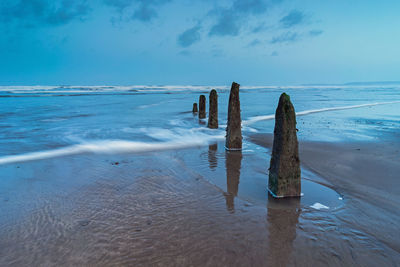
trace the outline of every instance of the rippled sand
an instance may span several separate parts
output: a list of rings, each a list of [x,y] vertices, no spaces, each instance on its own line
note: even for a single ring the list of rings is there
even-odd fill
[[[338,187],[345,199],[344,206],[329,210],[316,210],[295,199],[276,202],[265,195],[265,203],[246,197],[250,193],[259,194],[254,188],[242,191],[253,178],[249,169],[253,171],[254,176],[266,174],[267,165],[262,166],[249,154],[218,154],[218,147],[210,147],[132,156],[104,156],[82,155],[1,167],[8,178],[17,175],[25,179],[24,190],[19,194],[3,196],[0,237],[0,265],[29,266],[100,266],[283,266],[287,265],[312,266],[396,266],[400,261],[399,242],[387,239],[384,233],[395,236],[393,221],[398,214],[389,215],[375,208],[376,217],[386,216],[391,220],[378,223],[382,228],[375,234],[373,229],[369,229],[363,210],[355,211],[360,207],[370,207],[362,199]],[[192,167],[190,162],[199,159],[198,168]],[[225,186],[219,186],[219,181],[225,181]],[[265,192],[265,188],[260,185],[260,192]],[[210,172],[216,176],[210,180]],[[340,176],[331,185],[341,180]]]

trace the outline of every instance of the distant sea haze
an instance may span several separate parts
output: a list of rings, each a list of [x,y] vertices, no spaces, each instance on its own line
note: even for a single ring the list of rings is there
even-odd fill
[[[32,86],[4,85],[0,87],[0,94],[45,93],[80,93],[101,92],[105,93],[120,92],[171,92],[196,91],[204,91],[213,89],[220,90],[230,90],[230,85],[125,85],[121,86],[107,85],[62,85],[50,86],[48,85],[44,86],[38,85]],[[321,89],[345,88],[352,89],[374,88],[378,88],[390,86],[400,86],[400,81],[386,81],[382,82],[354,82],[342,84],[314,84],[292,85],[241,85],[241,90],[260,89],[306,89],[310,88]]]

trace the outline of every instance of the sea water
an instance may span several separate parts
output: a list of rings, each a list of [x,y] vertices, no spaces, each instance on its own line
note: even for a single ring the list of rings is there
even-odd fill
[[[197,149],[199,156],[191,159],[191,167],[195,169],[209,163],[201,159],[201,155],[208,152],[208,145],[224,141],[229,93],[229,86],[22,86],[1,86],[0,94],[0,167],[4,168],[8,165],[74,155],[87,154],[153,153],[163,151],[177,151],[190,148]],[[265,195],[265,186],[267,182],[267,168],[270,152],[249,142],[248,137],[255,133],[272,133],[274,125],[274,114],[280,94],[284,92],[289,94],[297,112],[297,125],[299,139],[333,142],[378,140],[384,133],[400,127],[400,86],[372,86],[272,86],[262,87],[242,86],[240,90],[241,111],[244,140],[244,154],[246,159],[253,157],[262,161],[252,169],[258,169],[260,180],[253,174],[247,174],[255,177],[241,184],[241,195],[245,198],[262,199]],[[191,112],[192,104],[198,100],[200,94],[208,95],[212,88],[217,88],[219,105],[219,129],[211,130],[206,127],[207,119],[200,120]],[[225,179],[213,179],[213,175],[207,175],[209,180],[224,189]],[[3,190],[11,186],[4,177],[1,181]],[[225,158],[220,146],[216,157]]]
[[[40,158],[87,152],[102,152],[141,151],[150,150],[179,148],[192,145],[207,144],[211,141],[223,138],[226,123],[229,94],[229,86],[128,86],[124,87],[102,86],[93,87],[87,86],[55,86],[10,87],[2,86],[0,90],[0,163],[7,163],[7,157],[23,155],[13,161],[32,160],[36,157]],[[340,141],[369,140],[379,138],[379,132],[399,128],[400,86],[344,86],[250,87],[242,86],[240,94],[244,136],[259,132],[264,133],[272,133],[274,124],[274,114],[280,94],[284,92],[289,93],[298,115],[297,124],[299,140]],[[219,120],[220,128],[216,130],[207,130],[205,121],[200,122],[191,114],[192,103],[197,102],[200,94],[207,95],[212,88],[217,88],[219,104]],[[31,152],[46,151],[47,155],[39,154],[28,157],[22,156]]]

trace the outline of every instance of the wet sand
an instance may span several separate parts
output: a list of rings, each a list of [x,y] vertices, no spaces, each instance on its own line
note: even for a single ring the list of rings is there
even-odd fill
[[[393,138],[386,138],[379,142],[327,143],[321,142],[300,142],[299,147],[302,167],[308,169],[322,177],[329,182],[328,185],[344,196],[346,205],[342,212],[338,213],[338,218],[353,228],[357,228],[361,231],[372,236],[377,240],[399,255],[400,251],[399,230],[400,214],[399,210],[400,202],[400,144]],[[255,143],[271,149],[273,138],[272,134],[257,134],[250,138]]]
[[[122,155],[106,156],[84,155],[1,166],[2,173],[7,177],[31,179],[24,195],[4,196],[1,220],[0,239],[0,265],[31,266],[246,266],[397,266],[400,261],[398,226],[399,182],[396,177],[400,167],[396,163],[398,152],[393,146],[384,147],[372,144],[343,144],[339,145],[307,142],[300,145],[302,165],[317,173],[326,180],[319,181],[332,187],[345,197],[345,206],[335,210],[317,210],[300,205],[300,200],[292,199],[278,202],[269,198],[266,206],[250,202],[238,197],[238,190],[248,177],[243,168],[248,165],[247,155],[227,153],[222,163],[214,156],[215,147],[205,148],[210,171],[220,168],[226,169],[226,188],[221,188],[210,183],[204,171],[190,167],[181,159],[203,153],[204,148],[189,149],[172,152],[153,153],[141,155]],[[271,135],[254,135],[251,140],[259,145],[270,147]],[[55,185],[42,188],[40,182]],[[378,184],[375,188],[377,174],[381,174]],[[14,212],[19,207],[23,212]],[[268,166],[259,166],[266,170]]]

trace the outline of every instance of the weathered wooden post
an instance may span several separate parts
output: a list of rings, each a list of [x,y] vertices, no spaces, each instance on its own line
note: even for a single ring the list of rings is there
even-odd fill
[[[287,197],[297,197],[301,196],[301,174],[296,127],[296,117],[295,110],[287,94],[283,93],[280,97],[278,106],[276,110],[275,119],[274,137],[272,154],[269,171],[269,191],[271,195],[278,198]]]
[[[206,116],[206,97],[204,95],[200,95],[199,100],[199,119],[204,119]]]
[[[198,112],[198,108],[197,103],[193,103],[193,107],[192,111],[193,113],[197,113]]]
[[[233,81],[231,88],[229,100],[228,113],[228,119],[226,131],[226,141],[225,148],[228,150],[242,150],[242,142],[241,121],[240,106],[239,93],[239,89],[240,85],[234,82]]]
[[[218,97],[217,93],[215,89],[212,89],[209,96],[209,110],[208,127],[212,129],[217,129],[218,127]]]

